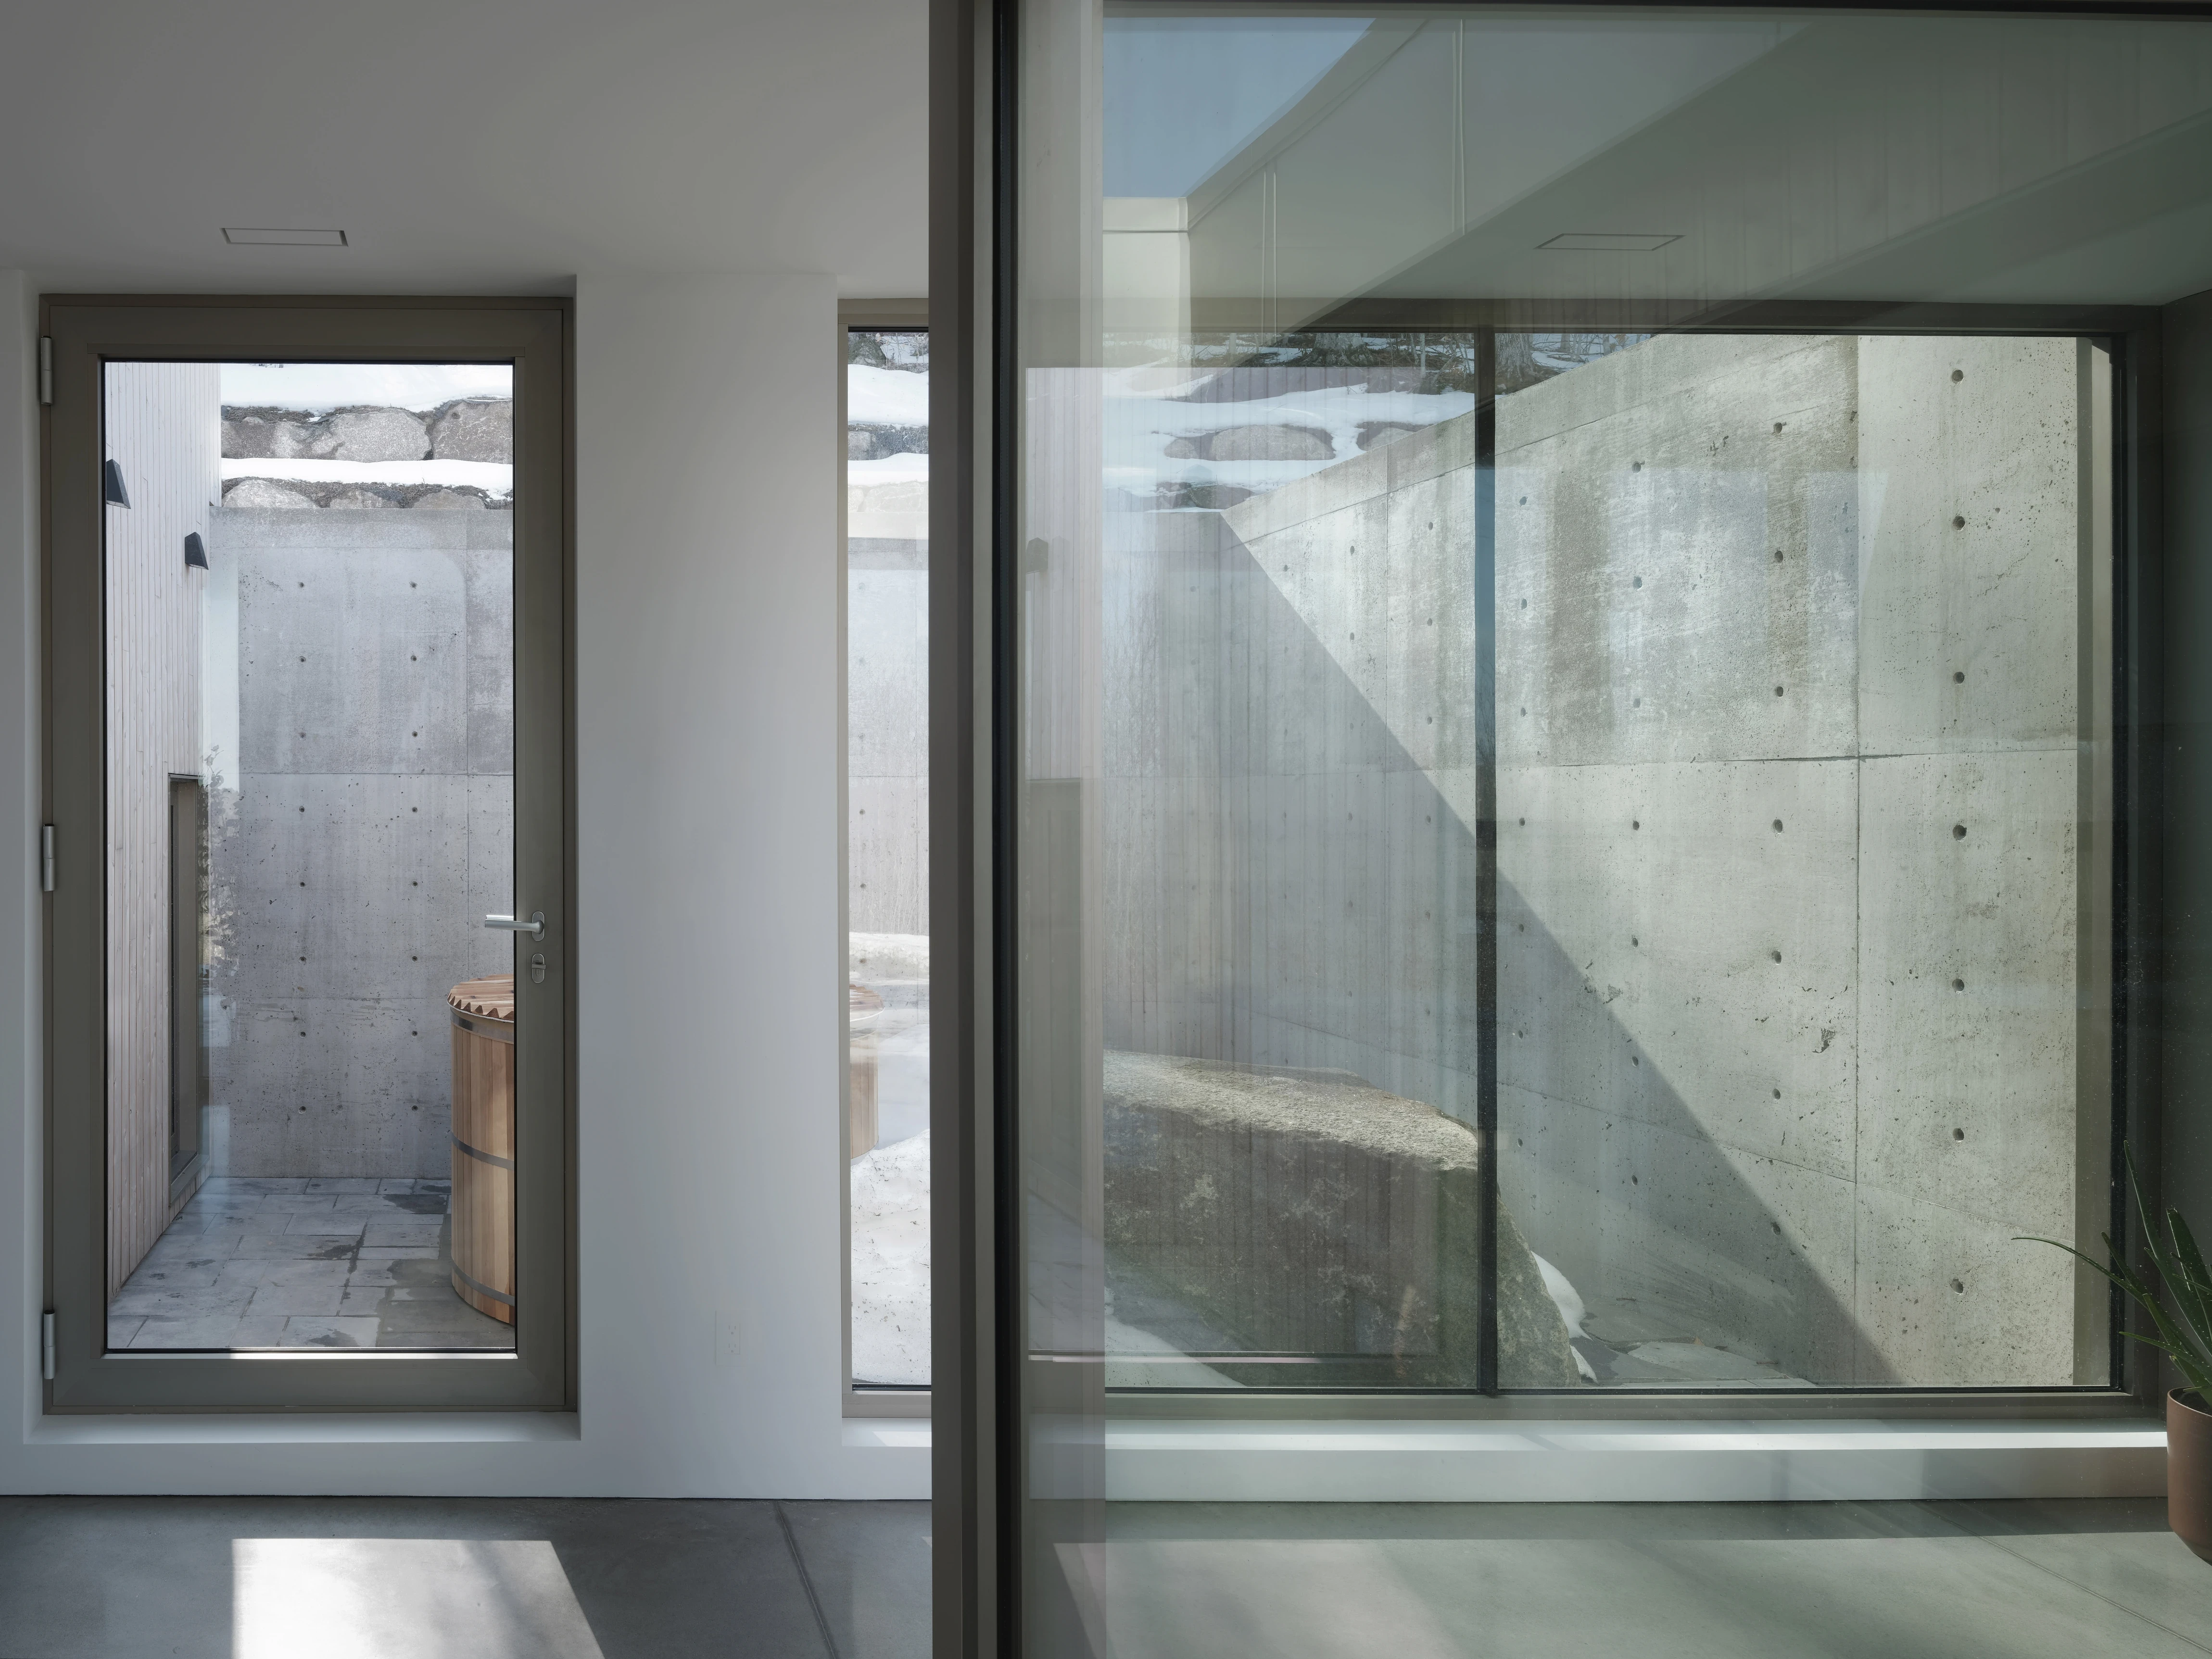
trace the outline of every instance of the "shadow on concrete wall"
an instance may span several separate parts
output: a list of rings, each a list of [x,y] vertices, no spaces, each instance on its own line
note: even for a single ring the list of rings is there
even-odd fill
[[[1104,591],[1103,823],[1106,1047],[1273,1067],[1335,1068],[1473,1122],[1481,1027],[1476,993],[1478,866],[1476,837],[1218,513],[1109,514]],[[1501,1115],[1501,1193],[1534,1251],[1565,1269],[1591,1307],[1593,1330],[1615,1323],[1622,1337],[1715,1344],[1815,1380],[1863,1382],[1871,1352],[1836,1290],[1792,1246],[1792,1235],[1652,1062],[1630,1123],[1590,1103],[1528,1098]],[[1525,899],[1499,884],[1502,996],[1520,1010],[1581,1005],[1575,1021],[1585,1041],[1633,1043]]]

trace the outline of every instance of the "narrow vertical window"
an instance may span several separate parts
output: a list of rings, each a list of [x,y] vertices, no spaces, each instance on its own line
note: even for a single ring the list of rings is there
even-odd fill
[[[929,336],[923,330],[851,329],[847,331],[846,429],[848,1057],[843,1143],[850,1168],[850,1377],[856,1389],[915,1389],[929,1383],[929,1066],[927,568]]]

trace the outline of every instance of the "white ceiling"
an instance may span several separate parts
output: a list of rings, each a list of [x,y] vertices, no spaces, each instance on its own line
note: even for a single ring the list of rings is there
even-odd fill
[[[926,0],[10,0],[0,8],[0,267],[27,268],[47,290],[560,292],[582,275],[718,270],[833,272],[846,295],[892,298],[926,292]],[[346,249],[227,246],[222,226],[343,228]]]

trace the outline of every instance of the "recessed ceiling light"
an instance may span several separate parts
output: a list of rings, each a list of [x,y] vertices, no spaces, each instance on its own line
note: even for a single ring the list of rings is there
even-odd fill
[[[1680,239],[1679,234],[1566,233],[1557,235],[1539,246],[1540,250],[1564,251],[1650,252]]]
[[[316,246],[347,246],[347,235],[342,229],[319,229],[225,227],[222,232],[227,242],[235,245]]]

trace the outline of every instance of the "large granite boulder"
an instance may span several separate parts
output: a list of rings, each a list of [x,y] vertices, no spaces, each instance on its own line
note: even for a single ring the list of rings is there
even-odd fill
[[[421,417],[407,410],[391,408],[365,408],[339,410],[330,416],[318,448],[313,453],[325,459],[357,462],[381,462],[423,459],[429,454],[428,440]]]
[[[237,509],[313,509],[318,504],[309,495],[266,479],[250,477],[238,481],[225,490],[222,505]]]
[[[1246,1364],[1213,1357],[1207,1363],[1237,1382],[1264,1386],[1474,1388],[1481,1332],[1481,1146],[1472,1129],[1424,1103],[1376,1090],[1347,1072],[1306,1072],[1109,1050],[1105,1058],[1105,1243],[1112,1270],[1137,1275],[1253,1353],[1300,1362]],[[1522,1388],[1580,1386],[1569,1331],[1527,1245],[1502,1206],[1497,1212],[1498,1370]]]
[[[445,406],[432,417],[428,428],[430,452],[434,459],[511,465],[514,458],[513,404],[507,398],[459,401]]]
[[[1326,429],[1282,424],[1239,426],[1171,440],[1164,453],[1172,459],[1204,459],[1217,462],[1245,461],[1324,461],[1335,458],[1333,440]]]
[[[430,444],[422,417],[405,410],[383,407],[351,408],[326,414],[259,407],[224,406],[222,426],[222,456],[231,459],[326,459],[365,462],[419,460],[429,455]]]

